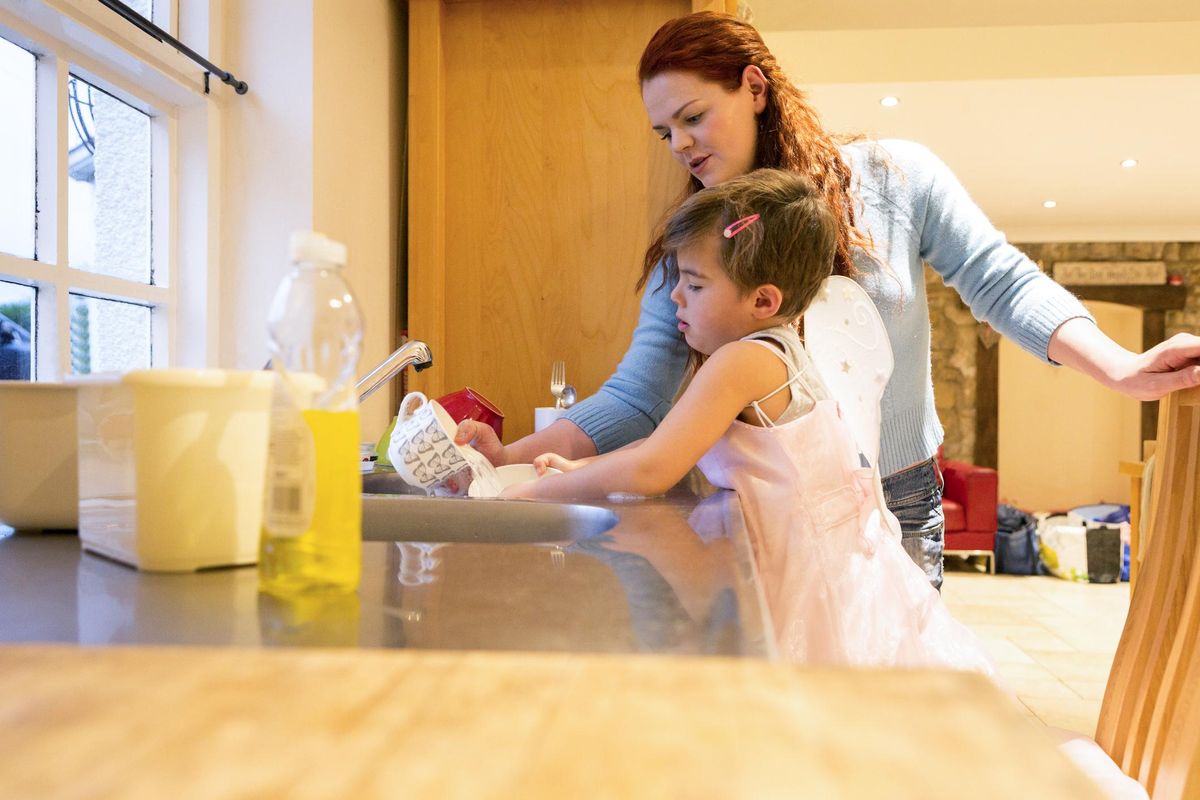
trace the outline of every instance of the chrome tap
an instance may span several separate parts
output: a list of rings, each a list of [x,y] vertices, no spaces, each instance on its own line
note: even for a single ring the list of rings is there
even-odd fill
[[[432,365],[432,356],[430,348],[423,341],[411,340],[406,342],[355,384],[360,403],[399,373],[404,367],[413,366],[418,372]]]

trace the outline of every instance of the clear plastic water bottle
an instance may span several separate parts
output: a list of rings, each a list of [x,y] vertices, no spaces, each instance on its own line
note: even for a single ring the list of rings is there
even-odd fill
[[[341,272],[346,260],[346,247],[315,232],[296,232],[290,239],[292,269],[278,288],[268,315],[268,340],[272,366],[277,376],[271,427],[264,519],[259,558],[260,591],[283,597],[314,593],[355,591],[361,574],[361,490],[359,470],[359,420],[355,384],[364,326],[359,307]]]

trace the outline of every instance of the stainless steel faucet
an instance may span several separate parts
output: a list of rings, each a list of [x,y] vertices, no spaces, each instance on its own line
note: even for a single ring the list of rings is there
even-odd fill
[[[393,378],[406,367],[413,366],[418,372],[432,365],[432,356],[430,348],[424,342],[410,339],[355,384],[360,403]]]

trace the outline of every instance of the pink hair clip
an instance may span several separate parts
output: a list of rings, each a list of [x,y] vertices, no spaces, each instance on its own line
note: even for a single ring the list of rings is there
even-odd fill
[[[730,239],[737,234],[759,219],[760,215],[756,213],[740,219],[730,224],[724,229],[723,234],[724,238]]]

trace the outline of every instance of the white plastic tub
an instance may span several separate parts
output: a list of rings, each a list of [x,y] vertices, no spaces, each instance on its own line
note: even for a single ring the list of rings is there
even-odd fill
[[[78,485],[76,427],[76,387],[61,384],[20,381],[0,381],[0,523],[19,529],[72,529],[77,527]]]
[[[273,375],[267,372],[161,369],[82,379],[78,383],[79,487],[79,531],[83,548],[146,570],[179,571],[256,562],[263,505],[263,491]]]

